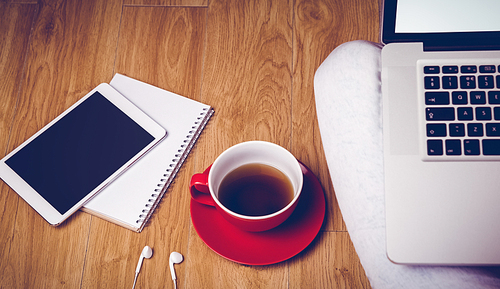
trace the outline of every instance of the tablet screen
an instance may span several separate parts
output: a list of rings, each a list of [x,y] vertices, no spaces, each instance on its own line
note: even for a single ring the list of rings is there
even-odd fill
[[[108,100],[103,95],[96,91],[92,95],[20,150],[4,162],[59,212],[63,214],[81,200],[149,144],[154,141],[154,137]]]

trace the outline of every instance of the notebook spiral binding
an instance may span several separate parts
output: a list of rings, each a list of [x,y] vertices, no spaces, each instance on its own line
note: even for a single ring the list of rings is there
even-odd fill
[[[136,223],[142,223],[139,233],[141,231],[148,219],[149,219],[178,172],[186,159],[207,123],[214,112],[213,108],[204,108],[197,120],[193,125],[192,128],[181,144],[175,157],[168,166],[152,193],[150,198],[146,204]]]

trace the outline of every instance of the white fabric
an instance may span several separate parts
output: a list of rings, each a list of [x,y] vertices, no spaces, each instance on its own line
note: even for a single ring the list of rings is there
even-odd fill
[[[339,46],[333,51],[317,70],[314,83],[317,113],[322,140],[337,199],[350,236],[368,278],[373,288],[500,288],[500,267],[465,267],[409,266],[392,264],[388,259],[385,252],[385,225],[383,167],[380,71],[380,57],[381,45],[365,41],[352,41]]]

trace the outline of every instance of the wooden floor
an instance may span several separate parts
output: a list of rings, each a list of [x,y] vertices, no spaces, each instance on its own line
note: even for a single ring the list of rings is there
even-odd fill
[[[144,245],[154,247],[154,258],[145,261],[136,288],[173,288],[168,263],[169,252],[178,251],[184,255],[186,261],[176,266],[179,288],[370,288],[369,284],[342,220],[327,167],[316,118],[313,84],[315,70],[334,48],[344,42],[357,39],[377,41],[379,33],[379,0],[169,0],[13,0],[0,0],[0,158],[8,153],[101,82],[109,82],[115,73],[121,73],[213,106],[216,112],[143,233],[136,233],[79,211],[59,227],[51,227],[5,183],[0,182],[0,288],[131,288],[138,257]],[[288,149],[314,172],[323,186],[327,202],[327,214],[320,233],[310,246],[290,260],[270,266],[245,266],[226,260],[209,249],[195,232],[190,219],[188,183],[192,174],[203,171],[221,152],[232,145],[246,140],[264,140],[274,142]]]

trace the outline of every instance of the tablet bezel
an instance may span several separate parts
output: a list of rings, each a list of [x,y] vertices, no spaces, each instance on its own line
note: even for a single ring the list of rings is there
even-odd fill
[[[32,207],[49,223],[54,226],[58,226],[116,178],[148,151],[161,141],[167,134],[164,128],[163,128],[131,102],[113,88],[108,83],[102,83],[95,88],[41,129],[11,152],[0,161],[0,177],[22,198]],[[9,158],[14,155],[23,148],[77,107],[96,92],[98,92],[124,113],[152,136],[153,140],[105,180],[91,191],[68,210],[62,214],[34,189],[10,167],[5,163]]]

